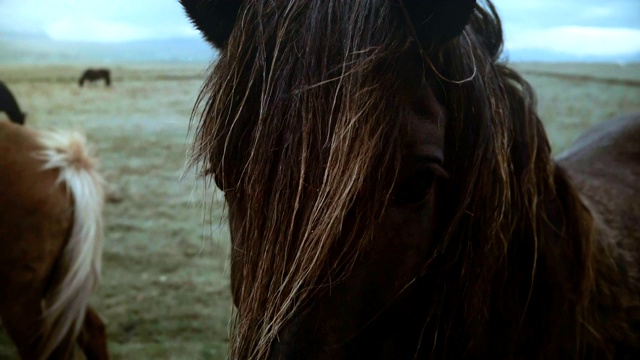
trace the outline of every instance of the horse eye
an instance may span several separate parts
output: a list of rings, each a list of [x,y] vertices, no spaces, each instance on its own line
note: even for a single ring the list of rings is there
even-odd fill
[[[429,195],[435,179],[439,175],[446,177],[446,173],[438,166],[434,164],[419,168],[413,173],[396,185],[392,195],[392,200],[395,205],[403,206],[404,205],[418,205],[424,202]]]

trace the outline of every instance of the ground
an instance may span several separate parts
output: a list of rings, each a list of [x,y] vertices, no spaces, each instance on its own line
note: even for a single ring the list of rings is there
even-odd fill
[[[106,321],[109,338],[109,348],[113,359],[225,359],[227,334],[232,306],[229,291],[228,251],[229,247],[224,207],[219,194],[213,191],[204,196],[204,184],[185,166],[190,143],[189,120],[192,108],[207,70],[207,64],[143,64],[135,66],[112,66],[113,86],[107,89],[102,82],[80,88],[77,83],[84,66],[54,66],[0,65],[0,77],[13,91],[24,111],[28,112],[27,125],[36,128],[77,128],[86,132],[101,161],[101,169],[109,185],[110,202],[106,206],[106,235],[102,284],[91,302]],[[616,115],[640,110],[640,65],[515,64],[537,90],[540,111],[555,153],[564,149],[587,127]],[[14,348],[0,327],[0,359],[16,359]]]

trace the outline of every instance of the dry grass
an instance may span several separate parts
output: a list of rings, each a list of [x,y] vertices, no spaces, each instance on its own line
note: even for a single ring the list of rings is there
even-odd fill
[[[86,132],[101,158],[102,170],[111,186],[113,200],[106,208],[107,238],[105,245],[104,280],[91,302],[107,322],[112,359],[225,359],[231,301],[228,286],[228,235],[219,193],[213,201],[204,202],[202,186],[191,172],[181,177],[190,140],[187,134],[190,111],[204,77],[205,64],[183,65],[112,66],[114,81],[112,89],[98,84],[79,89],[77,82],[83,66],[0,66],[0,78],[8,84],[29,116],[27,125],[38,128],[80,128]],[[640,66],[562,65],[518,64],[539,93],[540,109],[555,151],[563,150],[582,131],[592,124],[618,114],[640,110],[640,87],[613,84],[600,79],[640,79]],[[6,334],[0,330],[0,359],[15,359],[16,355]],[[595,80],[557,78],[548,72],[578,75],[591,75]],[[205,212],[210,219],[203,222]]]
[[[0,68],[0,76],[12,89],[25,111],[29,112],[28,125],[37,128],[79,128],[85,131],[100,156],[102,170],[111,186],[113,200],[106,207],[107,235],[105,246],[103,282],[92,302],[108,324],[111,351],[114,359],[173,359],[224,358],[228,320],[231,306],[226,269],[228,246],[228,236],[222,222],[221,201],[208,202],[213,206],[212,226],[204,226],[202,186],[191,172],[182,175],[189,142],[187,132],[190,112],[200,86],[204,65],[183,67],[114,68],[114,83],[111,89],[99,84],[80,89],[75,81],[83,69],[76,67],[27,67],[13,66]],[[13,358],[13,348],[5,334],[0,336],[0,358]],[[180,80],[166,79],[179,76]]]
[[[611,64],[548,64],[524,63],[515,65],[531,83],[538,95],[540,116],[545,123],[546,130],[556,154],[565,149],[586,129],[601,121],[629,112],[640,111],[640,64],[633,64],[622,66]],[[628,85],[620,85],[625,82],[638,83],[634,86]]]

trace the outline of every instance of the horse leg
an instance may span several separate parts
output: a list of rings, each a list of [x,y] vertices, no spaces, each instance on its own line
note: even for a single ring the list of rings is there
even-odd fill
[[[51,221],[42,221],[40,213],[31,214],[18,211],[10,212],[17,217],[13,219],[7,215],[6,208],[0,208],[0,213],[5,217],[9,217],[8,226],[0,226],[0,239],[11,239],[11,242],[3,244],[0,254],[0,316],[9,335],[18,349],[21,359],[30,360],[56,359],[62,360],[73,359],[75,339],[67,339],[63,337],[53,349],[44,349],[50,340],[46,336],[54,336],[47,327],[44,315],[43,299],[56,275],[52,274],[57,255],[61,252],[62,246],[69,231],[67,216],[64,211],[61,219],[55,218]],[[42,355],[44,351],[51,352],[46,358]]]
[[[0,309],[0,317],[8,334],[16,346],[21,359],[39,359],[39,346],[42,340],[41,334],[44,324],[42,317],[41,301],[39,296],[30,296],[26,299],[24,296],[14,301],[3,305]]]
[[[107,343],[107,338],[105,326],[98,314],[89,306],[87,309],[82,329],[77,340],[80,347],[83,351],[87,360],[108,360],[109,358]]]
[[[7,332],[16,346],[20,355],[20,358],[24,360],[34,360],[41,359],[42,332],[44,328],[44,324],[42,314],[41,300],[35,296],[28,300],[22,299],[18,302],[7,306],[3,306],[0,312],[0,316]],[[74,340],[66,337],[60,343],[57,348],[53,350],[47,359],[54,360],[60,360],[73,359],[75,353]],[[98,358],[86,356],[88,360],[99,359],[109,359],[107,358]]]

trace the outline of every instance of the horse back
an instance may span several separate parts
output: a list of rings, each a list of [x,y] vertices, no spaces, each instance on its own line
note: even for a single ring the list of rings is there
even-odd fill
[[[605,332],[598,335],[619,352],[640,355],[640,225],[640,150],[640,113],[624,116],[606,121],[586,133],[570,148],[558,157],[558,162],[568,173],[584,205],[590,213],[593,220],[592,250],[594,277],[591,300],[597,303],[592,305],[597,309],[608,309],[607,316],[596,316],[584,322],[590,323]]]
[[[640,113],[635,113],[608,120],[590,130],[578,139],[573,146],[558,156],[558,161],[569,173],[578,191],[589,205],[591,211],[610,220],[606,223],[615,223],[619,229],[640,242],[640,232],[638,225],[640,218]]]

